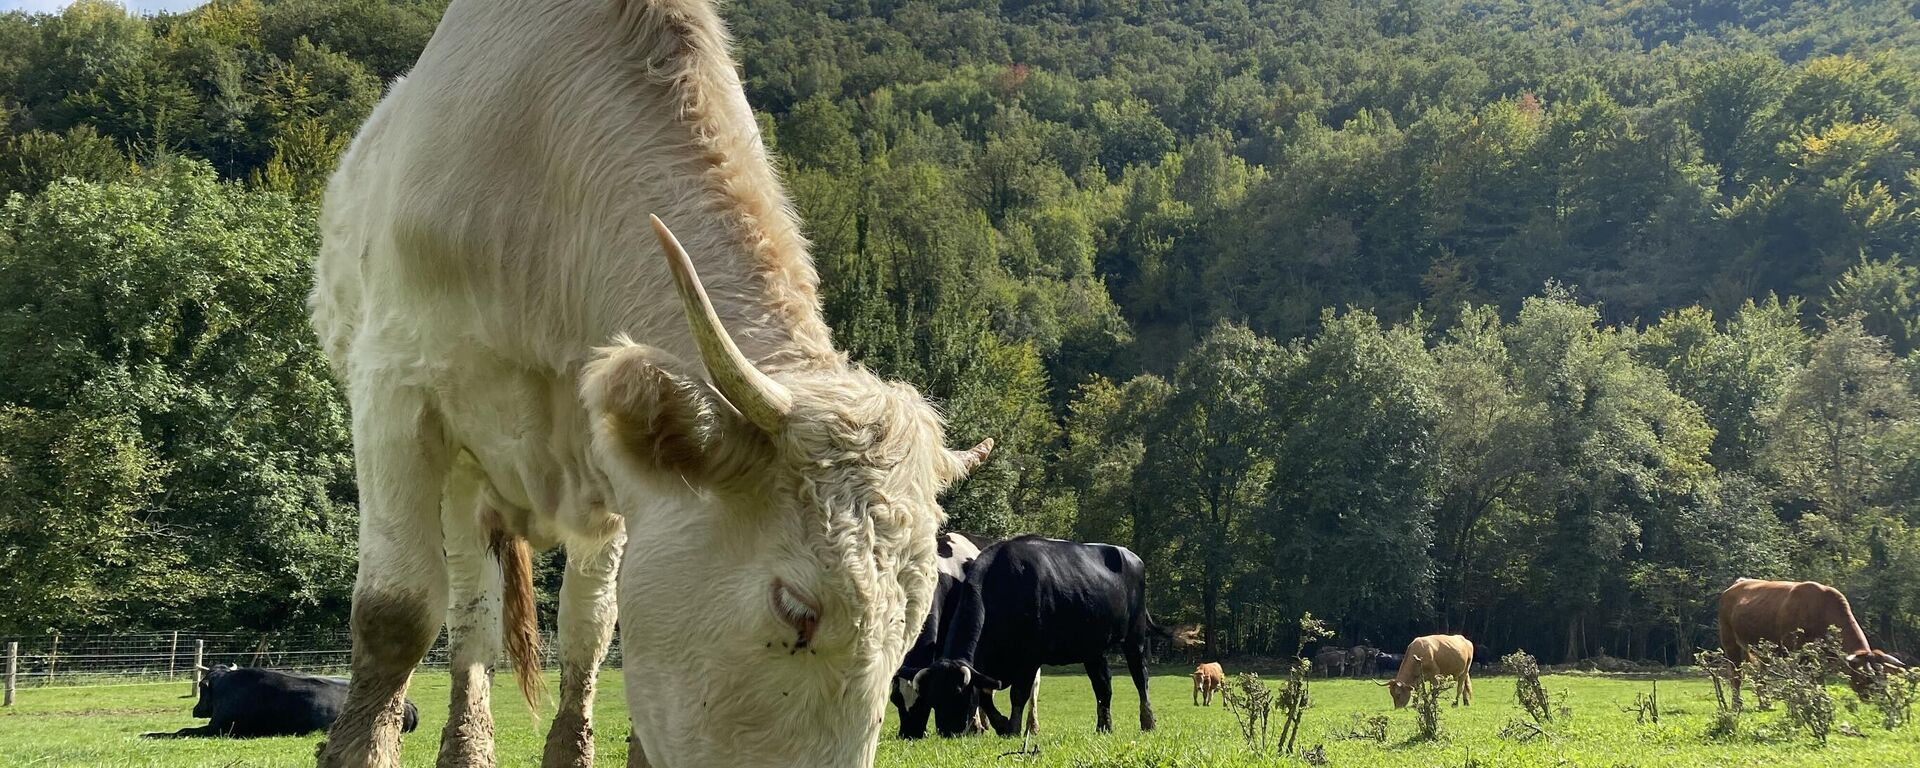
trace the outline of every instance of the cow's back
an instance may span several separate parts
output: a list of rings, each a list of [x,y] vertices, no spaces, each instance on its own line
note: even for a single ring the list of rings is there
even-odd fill
[[[1406,660],[1402,662],[1402,669],[1408,669],[1412,659],[1417,656],[1420,662],[1411,668],[1421,680],[1438,675],[1460,676],[1469,672],[1473,658],[1473,647],[1471,642],[1459,635],[1429,635],[1417,638],[1408,645]]]
[[[256,668],[240,668],[227,673],[213,688],[210,694],[217,696],[211,721],[220,731],[237,736],[299,735],[327,729],[337,717],[346,698],[347,686],[344,682]]]
[[[699,357],[648,216],[672,222],[726,327],[747,357],[766,367],[835,356],[818,311],[814,272],[783,190],[773,177],[717,24],[670,24],[668,17],[713,14],[706,0],[617,3],[576,0],[455,0],[408,77],[396,82],[357,135],[329,184],[321,215],[322,243],[311,301],[312,323],[348,393],[356,399],[400,391],[425,393],[450,438],[482,468],[495,506],[530,516],[514,525],[538,544],[569,533],[604,541],[620,523],[604,506],[605,479],[591,454],[591,426],[578,394],[580,373],[597,348],[623,335],[688,361]],[[677,79],[662,67],[699,69],[704,77]]]
[[[655,63],[670,59],[681,34],[704,34],[704,25],[675,27],[654,18],[675,12],[712,13],[705,2],[610,3],[575,0],[455,0],[411,72],[393,86],[344,155],[326,196],[313,319],[337,365],[354,356],[386,364],[413,363],[426,370],[467,365],[457,354],[473,346],[510,364],[567,376],[618,332],[689,360],[698,357],[646,217],[656,213],[675,226],[708,290],[717,297],[751,295],[754,266],[743,253],[737,223],[750,217],[804,257],[805,249],[781,188],[770,175],[741,182],[754,191],[728,196],[707,183],[715,160],[695,145],[681,101]],[[742,137],[736,149],[762,158],[756,124],[731,70],[707,61],[719,85],[701,106],[715,124]],[[717,300],[716,308],[746,354],[756,359],[785,341],[763,307]],[[793,277],[811,298],[812,266],[803,260],[790,265]],[[759,163],[736,163],[729,170],[755,176]],[[347,354],[350,345],[381,347]]]
[[[1718,607],[1720,621],[1722,650],[1738,660],[1745,657],[1745,647],[1763,641],[1789,648],[1825,636],[1831,626],[1839,629],[1843,651],[1864,650],[1866,643],[1845,595],[1819,582],[1794,582],[1741,579],[1721,593]]]
[[[1124,547],[1102,544],[1085,544],[1029,535],[1001,542],[985,549],[969,576],[969,590],[984,600],[985,621],[977,652],[981,664],[995,667],[1001,660],[1045,664],[1079,663],[1127,636],[1132,620],[1144,616],[1144,568],[1138,557]]]

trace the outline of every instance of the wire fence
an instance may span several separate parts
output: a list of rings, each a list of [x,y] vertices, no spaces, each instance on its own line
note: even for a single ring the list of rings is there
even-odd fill
[[[5,649],[7,704],[11,704],[17,690],[178,682],[186,686],[198,679],[196,672],[222,664],[324,675],[344,675],[351,661],[351,639],[347,630],[280,633],[179,631],[85,635],[0,636],[0,647]],[[443,630],[421,663],[420,668],[443,669],[448,665],[447,637]],[[557,665],[552,633],[543,633],[543,665],[549,668]],[[608,666],[619,667],[621,656],[617,635],[607,657]]]

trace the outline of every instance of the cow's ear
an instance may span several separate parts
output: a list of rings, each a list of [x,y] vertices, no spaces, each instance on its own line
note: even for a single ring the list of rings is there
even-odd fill
[[[978,690],[985,691],[995,691],[1003,689],[1005,686],[1002,682],[981,673],[976,670],[973,674],[973,684]]]
[[[598,351],[600,356],[588,365],[582,377],[581,394],[595,425],[596,438],[604,450],[616,451],[636,466],[668,472],[699,482],[722,481],[741,474],[766,447],[766,436],[743,418],[701,378],[684,373],[688,369],[670,355],[653,347],[622,341]]]

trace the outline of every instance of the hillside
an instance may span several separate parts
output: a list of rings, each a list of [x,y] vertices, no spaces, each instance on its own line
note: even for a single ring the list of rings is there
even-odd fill
[[[942,398],[957,442],[999,437],[997,459],[948,500],[955,526],[994,534],[1031,530],[1129,544],[1150,562],[1157,616],[1213,624],[1229,648],[1273,651],[1305,610],[1375,640],[1436,623],[1559,655],[1676,656],[1710,637],[1711,596],[1735,575],[1819,578],[1847,588],[1874,636],[1920,644],[1920,283],[1911,259],[1920,240],[1920,24],[1912,7],[1880,2],[1681,0],[1579,2],[1098,0],[1023,3],[741,0],[727,5],[747,85],[813,238],[837,341],[860,361]],[[351,572],[354,493],[343,406],[313,349],[302,306],[318,191],[353,130],[430,37],[438,4],[364,0],[247,1],[144,19],[89,0],[57,16],[0,15],[0,239],[0,542],[0,565],[28,587],[0,596],[0,632],[175,626],[330,624],[344,615]]]

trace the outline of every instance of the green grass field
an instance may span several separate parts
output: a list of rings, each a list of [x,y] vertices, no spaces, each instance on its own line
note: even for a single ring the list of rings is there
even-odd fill
[[[1713,708],[1710,686],[1704,679],[1661,680],[1659,687],[1665,713],[1659,725],[1636,725],[1634,715],[1620,710],[1650,688],[1648,681],[1565,675],[1544,678],[1550,692],[1565,690],[1574,717],[1553,729],[1554,740],[1517,743],[1496,735],[1519,712],[1513,702],[1511,677],[1476,679],[1476,706],[1444,711],[1445,736],[1437,742],[1412,742],[1414,713],[1391,710],[1387,693],[1365,680],[1317,681],[1300,746],[1322,744],[1332,766],[1767,766],[1920,766],[1920,724],[1885,732],[1874,710],[1846,711],[1852,696],[1836,686],[1840,723],[1851,723],[1864,736],[1835,735],[1824,749],[1803,734],[1785,735],[1779,712],[1749,714],[1743,737],[1716,742],[1704,737]],[[1039,756],[1001,756],[1019,749],[1020,741],[986,737],[907,743],[884,737],[877,764],[887,766],[1207,767],[1268,766],[1276,760],[1248,754],[1226,709],[1191,707],[1188,679],[1169,668],[1152,683],[1160,729],[1148,735],[1137,732],[1136,698],[1116,678],[1115,733],[1095,735],[1091,690],[1084,677],[1063,671],[1043,681]],[[0,712],[0,766],[149,766],[173,768],[208,766],[308,766],[318,737],[249,740],[142,740],[139,733],[198,725],[178,684],[23,690],[17,707]],[[502,767],[537,765],[539,728],[508,687],[496,701]],[[431,766],[444,711],[446,677],[425,672],[417,677],[411,695],[422,708],[423,726],[405,741],[406,766]],[[624,766],[626,731],[619,673],[608,673],[600,702],[598,746],[601,766]],[[1386,743],[1339,738],[1354,714],[1389,714],[1391,723]]]

